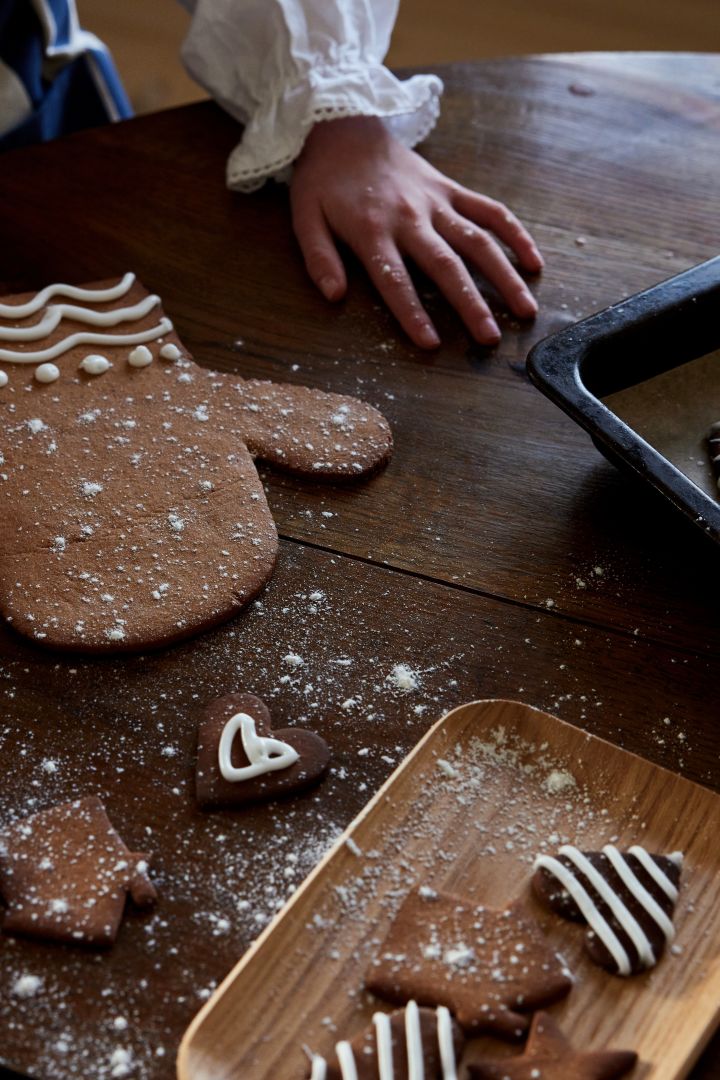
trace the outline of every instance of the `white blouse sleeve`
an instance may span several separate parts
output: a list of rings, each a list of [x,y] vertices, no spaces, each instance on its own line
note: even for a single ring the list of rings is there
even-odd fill
[[[300,153],[307,135],[317,121],[367,114],[383,118],[395,137],[410,147],[424,139],[436,122],[443,85],[434,75],[419,75],[400,81],[383,64],[398,9],[398,0],[196,0],[182,0],[194,12],[191,27],[182,49],[183,61],[189,72],[228,112],[246,126],[242,139],[230,156],[227,167],[227,185],[234,190],[251,191],[261,186],[267,178],[286,179],[288,167]]]

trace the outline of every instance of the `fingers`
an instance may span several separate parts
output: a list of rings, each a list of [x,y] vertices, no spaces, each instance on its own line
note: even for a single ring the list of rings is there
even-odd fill
[[[514,314],[521,318],[532,318],[537,314],[538,304],[526,284],[500,247],[487,232],[465,218],[450,212],[436,212],[433,224],[439,234],[458,252],[467,260],[473,263],[496,288]]]
[[[437,348],[441,341],[430,318],[421,303],[399,251],[392,241],[387,241],[370,249],[360,244],[355,247],[356,254],[363,262],[375,286],[391,311],[415,345],[425,349]]]
[[[480,226],[490,230],[516,254],[523,268],[533,273],[538,272],[544,267],[544,261],[531,235],[512,212],[500,202],[458,186],[452,191],[451,202],[455,209],[466,218]]]
[[[341,299],[345,294],[347,287],[346,274],[329,228],[319,205],[292,199],[292,218],[294,231],[302,252],[309,276],[328,300],[335,301]]]
[[[460,315],[473,337],[482,345],[495,345],[500,339],[500,331],[486,302],[481,295],[461,258],[437,233],[429,229],[406,236],[403,251],[414,260],[423,272],[435,282],[450,303]]]

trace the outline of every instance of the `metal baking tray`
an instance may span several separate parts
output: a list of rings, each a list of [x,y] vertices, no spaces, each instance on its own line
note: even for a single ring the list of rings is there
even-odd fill
[[[542,340],[531,350],[527,362],[528,375],[538,388],[590,433],[597,447],[612,463],[629,471],[658,490],[712,539],[720,544],[720,495],[705,440],[711,424],[720,419],[720,256],[656,285]]]

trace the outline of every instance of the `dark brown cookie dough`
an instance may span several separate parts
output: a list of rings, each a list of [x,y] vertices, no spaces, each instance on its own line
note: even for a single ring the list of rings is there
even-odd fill
[[[547,1013],[539,1012],[533,1018],[529,1037],[523,1054],[493,1062],[488,1060],[469,1063],[469,1080],[550,1080],[614,1080],[628,1073],[636,1065],[637,1055],[630,1051],[603,1051],[585,1052],[575,1050],[554,1021]]]
[[[367,988],[384,999],[402,1004],[413,998],[423,1005],[446,1004],[466,1033],[487,1031],[509,1039],[521,1037],[528,1028],[527,1012],[567,995],[573,980],[558,957],[547,944],[539,927],[528,915],[519,901],[504,909],[492,909],[457,896],[421,889],[409,894],[398,913],[374,963],[364,979]]]
[[[404,1009],[389,1014],[375,1013],[372,1025],[350,1040],[337,1043],[331,1060],[327,1061],[318,1055],[314,1056],[307,1074],[308,1080],[342,1080],[348,1073],[342,1071],[342,1060],[350,1060],[354,1064],[359,1080],[378,1080],[380,1073],[379,1063],[387,1048],[392,1064],[393,1080],[406,1080],[420,1074],[416,1062],[416,1049],[422,1065],[422,1075],[428,1080],[440,1080],[448,1075],[454,1076],[464,1048],[464,1036],[459,1026],[443,1006],[437,1009],[419,1008],[413,1002]],[[411,1058],[415,1067],[410,1069]],[[451,1073],[450,1065],[456,1067]]]
[[[259,698],[247,693],[235,693],[216,700],[206,707],[198,734],[198,753],[196,777],[196,794],[198,802],[203,808],[244,805],[300,792],[318,782],[326,772],[330,761],[330,751],[324,740],[313,732],[299,728],[284,728],[272,732],[269,710]],[[262,739],[279,740],[297,753],[297,760],[275,771],[265,771],[248,779],[228,780],[220,771],[219,752],[222,736],[227,724],[236,714],[245,714],[253,720],[256,734]],[[233,736],[229,758],[233,768],[244,769],[252,764],[244,747],[242,730],[238,729]]]
[[[574,921],[587,922],[586,950],[595,962],[613,974],[628,975],[643,971],[655,964],[674,935],[672,917],[677,898],[683,857],[679,852],[669,856],[652,855],[637,845],[623,852],[608,844],[602,851],[581,852],[571,845],[565,845],[556,856],[538,856],[532,883],[534,892],[549,907],[563,917]]]
[[[148,876],[148,855],[129,851],[111,824],[99,798],[95,796],[59,805],[36,814],[0,831],[0,891],[7,905],[3,926],[4,933],[20,934],[60,942],[93,946],[110,946],[116,938],[128,892],[136,906],[147,907],[156,901],[156,892]]]

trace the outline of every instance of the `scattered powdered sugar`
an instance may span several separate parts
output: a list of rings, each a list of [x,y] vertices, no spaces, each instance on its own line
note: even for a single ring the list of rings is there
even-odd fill
[[[17,978],[11,987],[11,993],[17,997],[22,998],[33,998],[41,991],[44,981],[42,977],[31,974],[23,974]]]
[[[547,776],[543,782],[543,786],[547,792],[553,795],[560,794],[578,786],[574,777],[568,770],[552,770]]]
[[[446,776],[450,778],[455,778],[458,774],[458,770],[448,761],[442,758],[438,758],[437,763],[438,769]]]
[[[387,677],[387,681],[396,688],[401,691],[406,692],[417,690],[420,685],[419,674],[403,662],[394,665],[390,673]]]
[[[12,1047],[35,1046],[32,1029],[44,1031],[31,1072],[60,1078],[165,1077],[181,1034],[202,1002],[313,869],[345,827],[433,720],[473,691],[474,645],[466,643],[448,656],[447,643],[437,644],[421,619],[405,653],[396,649],[389,658],[377,638],[376,606],[383,600],[369,589],[349,588],[340,560],[289,549],[268,588],[237,621],[193,640],[191,647],[101,661],[42,657],[43,693],[37,695],[37,727],[16,729],[13,696],[30,678],[21,663],[5,658],[0,669],[0,746],[24,767],[16,782],[0,792],[0,821],[5,824],[65,799],[97,791],[130,850],[151,852],[150,873],[158,887],[159,903],[150,913],[128,910],[113,950],[105,956],[67,949],[35,999],[11,998],[17,1004]],[[197,813],[192,774],[200,710],[212,698],[246,689],[266,701],[276,726],[304,726],[325,736],[334,753],[328,777],[316,788],[301,797],[237,812]],[[421,719],[386,675],[398,663],[423,676],[412,702],[421,701],[428,711]],[[140,777],[148,792],[147,807],[160,806],[163,812],[146,815],[140,803],[124,819],[132,777]],[[4,978],[9,987],[21,976],[19,946],[3,950]],[[382,871],[377,859],[353,840],[348,846],[354,866]],[[81,1017],[73,1012],[77,985],[88,985],[95,997]],[[107,633],[125,634],[124,626],[109,601]],[[157,591],[170,580],[158,574],[141,587]],[[289,584],[285,569],[305,563],[289,580],[304,582],[301,589]],[[399,717],[394,738],[387,739],[387,720]],[[195,943],[191,963],[182,942],[190,935]],[[72,722],[59,726],[53,701]],[[134,970],[127,956],[143,957]],[[55,773],[41,765],[46,760],[56,764]],[[342,751],[334,735],[343,730]]]

